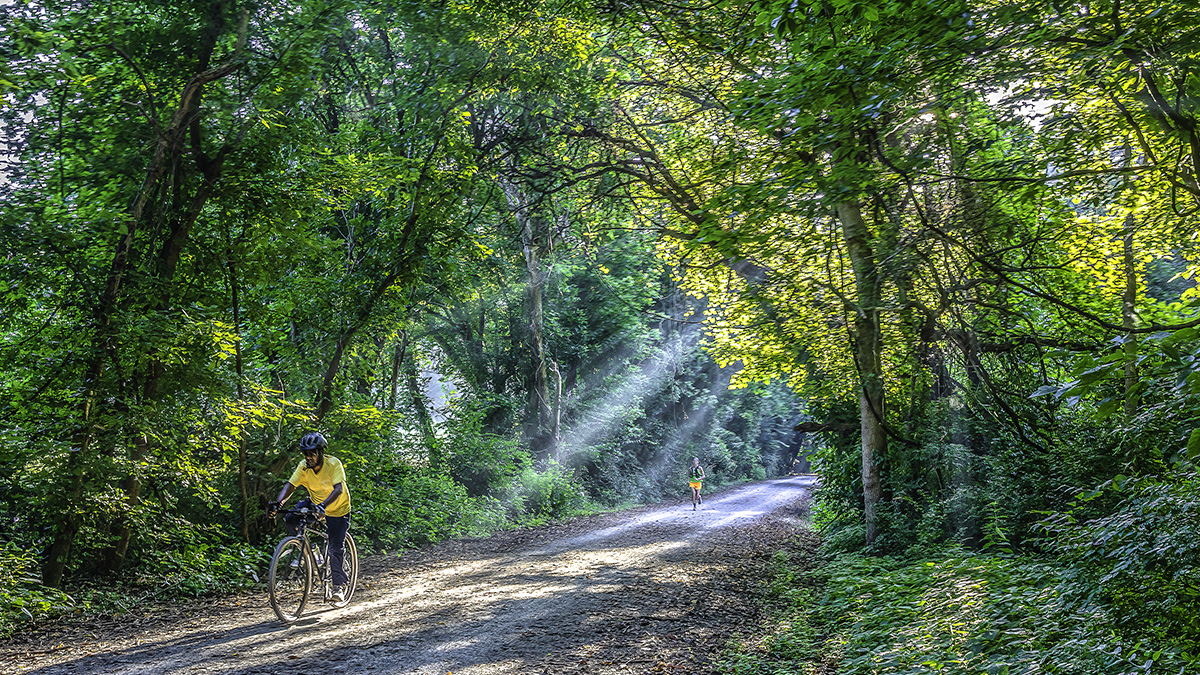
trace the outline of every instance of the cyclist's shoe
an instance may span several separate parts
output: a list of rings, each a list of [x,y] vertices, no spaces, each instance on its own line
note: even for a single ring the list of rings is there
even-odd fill
[[[331,602],[336,603],[345,602],[345,586],[334,587],[330,600]]]

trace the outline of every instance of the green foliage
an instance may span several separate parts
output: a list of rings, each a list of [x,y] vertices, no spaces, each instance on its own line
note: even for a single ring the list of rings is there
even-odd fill
[[[444,471],[466,490],[471,497],[495,496],[504,489],[518,476],[531,469],[531,459],[527,451],[513,437],[491,433],[485,427],[485,412],[470,401],[461,401],[453,410],[444,427],[444,436],[436,440],[437,469]]]
[[[60,590],[42,587],[36,574],[36,561],[30,553],[21,550],[9,542],[0,548],[0,637],[7,637],[20,623],[48,613],[58,613],[69,610],[75,602]]]
[[[269,561],[270,552],[230,539],[217,524],[201,527],[184,519],[160,512],[155,518],[139,531],[141,540],[136,548],[137,557],[121,580],[128,590],[141,592],[144,598],[174,598],[224,594],[253,587],[260,582],[260,576]]]
[[[1071,570],[1065,581],[1083,610],[1095,604],[1106,609],[1112,629],[1128,641],[1171,646],[1177,649],[1191,649],[1200,642],[1200,554],[1195,543],[1200,535],[1200,478],[1193,472],[1169,477],[1166,481],[1132,480],[1120,475],[1084,495],[1073,510],[1049,516],[1043,525],[1052,536],[1049,543]],[[1092,503],[1120,498],[1115,508]]]
[[[1093,601],[1074,578],[1080,569],[1021,558],[953,554],[921,559],[869,558],[851,554],[826,558],[816,565],[812,560],[778,556],[775,586],[782,604],[765,637],[747,641],[732,657],[736,672],[748,674],[837,672],[851,674],[916,673],[952,673],[965,675],[1054,673],[1077,675],[1119,672],[1182,673],[1200,664],[1193,642],[1160,634],[1123,635],[1113,629],[1121,614],[1120,608]]]
[[[511,485],[500,496],[500,502],[504,505],[511,520],[522,525],[535,525],[558,519],[579,515],[587,512],[586,494],[582,487],[573,477],[571,472],[557,463],[551,463],[546,470],[539,472],[532,469],[526,469],[516,476]]]
[[[0,407],[0,510],[6,523],[0,625],[68,602],[30,581],[36,550],[49,585],[104,579],[133,593],[190,596],[246,587],[277,531],[268,531],[260,510],[295,463],[294,440],[311,427],[326,430],[346,468],[363,547],[404,547],[681,493],[689,457],[700,457],[712,487],[779,474],[807,447],[824,484],[814,511],[828,551],[877,554],[931,559],[838,557],[825,577],[782,576],[780,589],[827,587],[829,596],[766,647],[780,665],[824,654],[851,672],[1122,672],[1192,665],[1182,651],[1197,642],[1195,465],[1200,461],[1200,348],[1197,225],[1200,119],[1196,8],[1189,3],[744,0],[724,3],[364,2],[161,3],[36,1],[0,4]],[[864,453],[860,432],[878,422],[881,440]],[[87,597],[119,605],[102,587]]]
[[[364,534],[364,540],[373,541],[386,548],[399,549],[425,545],[468,532],[482,516],[476,514],[482,507],[467,495],[465,489],[447,476],[417,469],[402,463],[373,466],[360,473],[361,478],[354,489],[355,506],[352,517],[355,531]]]

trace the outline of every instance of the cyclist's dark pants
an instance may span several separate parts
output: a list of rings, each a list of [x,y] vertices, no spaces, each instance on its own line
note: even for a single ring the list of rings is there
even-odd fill
[[[329,555],[333,586],[341,586],[347,584],[348,578],[344,570],[344,560],[345,540],[350,524],[350,514],[344,516],[325,516],[326,527],[329,543]],[[285,524],[289,534],[296,535],[303,521],[301,516],[297,514],[290,514],[285,517]],[[307,498],[297,503],[296,509],[309,508],[314,508],[313,503]]]

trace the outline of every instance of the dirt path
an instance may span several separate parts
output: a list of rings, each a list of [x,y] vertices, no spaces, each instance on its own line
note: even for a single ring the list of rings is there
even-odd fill
[[[603,673],[713,673],[710,659],[743,629],[756,627],[761,576],[772,552],[794,540],[813,478],[802,476],[758,482],[710,496],[696,512],[689,502],[581,519],[565,525],[508,533],[487,539],[449,542],[403,558],[379,557],[364,561],[364,583],[351,605],[338,611],[319,608],[290,628],[277,623],[261,593],[86,625],[68,624],[0,645],[8,665],[15,661],[16,673],[103,673],[138,675],[174,673],[261,674],[397,673],[469,675]]]

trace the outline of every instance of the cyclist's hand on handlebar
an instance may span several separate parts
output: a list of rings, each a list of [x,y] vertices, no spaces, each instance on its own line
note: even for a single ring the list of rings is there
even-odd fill
[[[268,517],[274,517],[281,508],[282,505],[277,501],[268,504],[266,508],[266,513]]]
[[[321,504],[316,504],[315,509],[317,513],[319,519],[324,519],[326,516],[326,512],[325,507]]]

